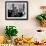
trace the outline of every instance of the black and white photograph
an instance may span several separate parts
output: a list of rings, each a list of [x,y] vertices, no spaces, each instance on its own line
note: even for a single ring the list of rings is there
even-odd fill
[[[5,19],[8,20],[27,20],[28,18],[28,1],[6,1],[5,4]]]

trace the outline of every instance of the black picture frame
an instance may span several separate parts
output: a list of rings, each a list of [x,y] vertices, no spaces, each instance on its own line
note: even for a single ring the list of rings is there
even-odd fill
[[[24,20],[28,20],[28,1],[5,1],[5,20]],[[23,18],[19,17],[15,17],[11,18],[13,17],[9,18],[8,15],[9,15],[7,11],[7,3],[22,3],[27,4],[25,6],[27,7],[25,8],[26,10],[25,9],[26,13],[25,16],[27,17]],[[20,7],[21,7],[21,6],[20,5]],[[20,18],[21,18],[22,19],[20,19]]]

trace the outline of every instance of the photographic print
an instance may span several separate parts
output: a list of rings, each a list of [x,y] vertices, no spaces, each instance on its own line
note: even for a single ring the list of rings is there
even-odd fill
[[[27,20],[28,18],[28,2],[26,1],[6,1],[5,4],[5,19],[8,20]]]

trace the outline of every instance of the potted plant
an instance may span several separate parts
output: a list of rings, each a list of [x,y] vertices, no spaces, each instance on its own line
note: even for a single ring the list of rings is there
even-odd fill
[[[40,7],[42,10],[42,14],[36,16],[36,19],[39,20],[39,21],[41,25],[41,26],[46,27],[46,6],[42,6]]]
[[[35,17],[37,18],[35,19],[39,20],[39,21],[41,25],[41,26],[46,27],[46,14],[42,14]]]
[[[18,31],[17,30],[15,26],[6,26],[5,33],[5,34],[8,38],[8,42],[10,42],[12,37],[13,36],[17,36]]]

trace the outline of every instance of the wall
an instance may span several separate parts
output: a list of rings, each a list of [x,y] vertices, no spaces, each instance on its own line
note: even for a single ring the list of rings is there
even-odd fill
[[[0,0],[0,34],[4,34],[5,29],[4,31],[6,25],[13,25],[17,27],[18,31],[19,31],[18,36],[21,36],[23,34],[25,36],[32,36],[30,35],[34,33],[35,34],[37,29],[41,29],[46,30],[46,28],[40,27],[36,19],[35,20],[35,16],[41,13],[40,6],[46,5],[46,0],[27,0],[29,4],[28,5],[28,20],[5,20],[5,1],[7,0]]]

